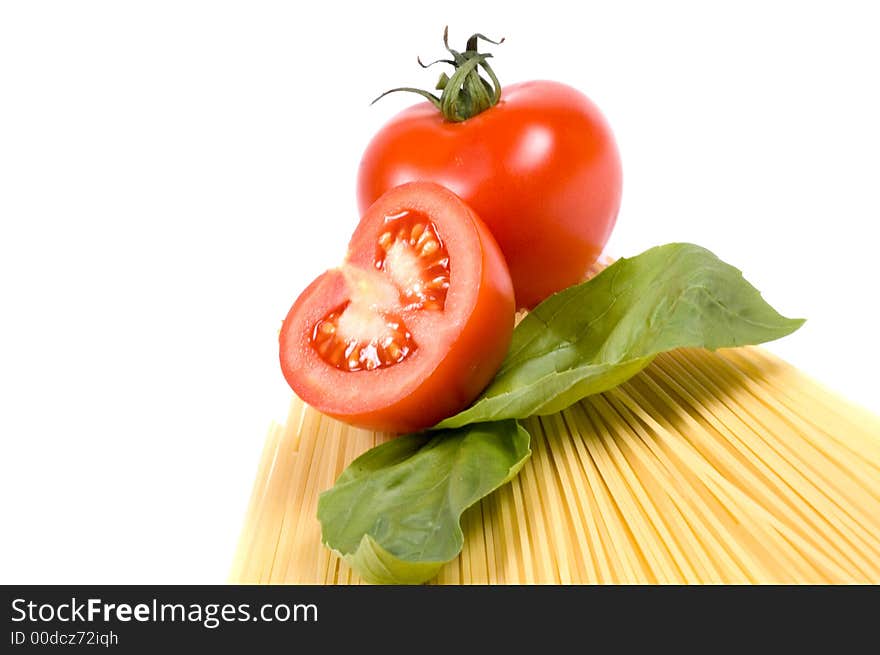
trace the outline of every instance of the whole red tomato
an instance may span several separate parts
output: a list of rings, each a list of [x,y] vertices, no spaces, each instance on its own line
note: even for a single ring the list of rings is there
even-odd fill
[[[449,188],[468,203],[488,225],[502,249],[513,280],[517,306],[531,308],[550,294],[581,281],[604,247],[615,223],[621,199],[621,162],[612,132],[599,110],[585,95],[568,85],[550,81],[532,81],[500,87],[483,54],[476,51],[477,34],[462,54],[450,49],[456,70],[439,97],[420,92],[431,100],[403,110],[382,127],[368,145],[360,163],[357,191],[361,212],[388,189],[413,180],[433,181]],[[489,71],[495,87],[478,75],[479,67]]]

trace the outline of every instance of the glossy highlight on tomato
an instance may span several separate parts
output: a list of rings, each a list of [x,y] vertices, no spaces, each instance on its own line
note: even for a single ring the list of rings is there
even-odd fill
[[[345,263],[321,275],[296,299],[283,323],[279,339],[281,371],[291,388],[307,403],[322,412],[354,425],[392,432],[410,432],[426,428],[466,407],[492,379],[508,349],[514,323],[513,285],[502,254],[489,229],[466,204],[451,191],[431,182],[413,182],[389,190],[366,210],[351,239]]]
[[[530,308],[551,294],[581,281],[604,247],[615,224],[621,200],[622,176],[619,154],[611,129],[597,107],[581,91],[553,81],[531,81],[504,86],[497,104],[459,122],[449,121],[428,101],[401,111],[377,132],[365,150],[359,168],[357,192],[359,205],[363,210],[389,189],[409,181],[422,180],[440,183],[465,200],[489,226],[502,249],[514,283],[517,306]]]

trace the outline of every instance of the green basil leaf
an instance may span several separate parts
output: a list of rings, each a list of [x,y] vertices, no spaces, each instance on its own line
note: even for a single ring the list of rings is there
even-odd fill
[[[373,583],[402,584],[421,583],[433,577],[444,564],[458,555],[464,541],[459,519],[464,510],[508,481],[517,473],[530,455],[528,432],[514,420],[468,426],[460,429],[404,435],[372,449],[355,459],[330,489],[321,494],[318,505],[318,518],[322,526],[322,540],[367,581]]]
[[[655,247],[631,259],[620,259],[591,280],[569,288],[546,299],[516,327],[508,356],[491,384],[471,407],[439,423],[437,428],[452,428],[474,423],[549,414],[561,410],[584,397],[611,389],[643,369],[658,353],[681,347],[703,347],[711,349],[761,343],[786,336],[801,326],[804,320],[784,318],[763,300],[759,292],[742,277],[741,271],[723,262],[706,249],[684,242]]]

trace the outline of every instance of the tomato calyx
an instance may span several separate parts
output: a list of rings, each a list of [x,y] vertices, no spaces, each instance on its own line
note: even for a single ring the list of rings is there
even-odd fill
[[[448,122],[462,122],[496,105],[501,98],[501,84],[488,62],[492,54],[478,52],[479,40],[496,45],[503,43],[505,38],[495,41],[477,32],[468,39],[464,52],[459,52],[449,47],[448,40],[448,26],[444,29],[443,40],[444,46],[452,59],[441,59],[425,64],[417,58],[419,65],[425,68],[441,63],[452,65],[454,69],[452,75],[442,73],[434,89],[442,91],[440,96],[425,90],[412,87],[398,87],[384,92],[373,101],[373,104],[390,93],[399,92],[415,93],[423,97],[433,104]],[[488,75],[488,80],[480,74],[480,68]]]

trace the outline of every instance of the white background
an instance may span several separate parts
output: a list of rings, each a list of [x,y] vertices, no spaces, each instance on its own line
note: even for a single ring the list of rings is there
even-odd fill
[[[870,3],[556,3],[552,2],[378,3],[152,2],[7,2],[0,4],[0,499],[0,582],[213,583],[226,579],[268,422],[282,418],[290,395],[277,367],[276,331],[294,297],[317,273],[339,261],[356,218],[354,187],[358,157],[374,129],[416,98],[393,96],[370,108],[369,100],[392,85],[432,86],[437,72],[419,70],[414,56],[439,57],[444,24],[459,47],[474,30],[507,37],[493,64],[503,82],[552,77],[580,88],[602,108],[616,132],[624,164],[624,202],[608,252],[625,256],[673,239],[697,242],[740,267],[781,312],[810,319],[801,331],[769,347],[841,393],[879,412],[877,225],[880,218],[880,41]]]

